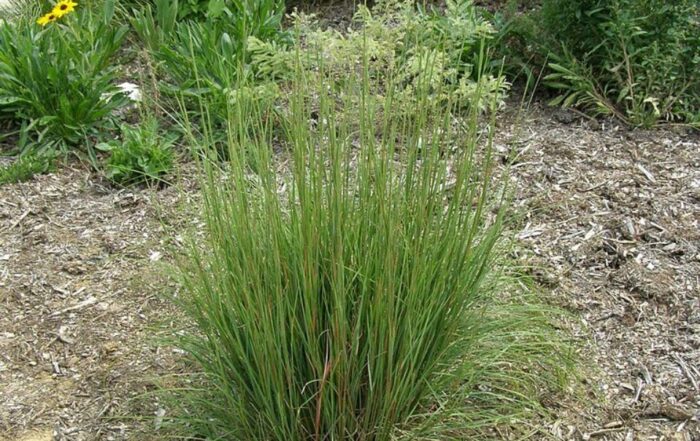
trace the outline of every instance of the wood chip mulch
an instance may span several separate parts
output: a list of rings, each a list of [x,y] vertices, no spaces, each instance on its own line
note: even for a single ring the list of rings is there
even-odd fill
[[[681,130],[630,131],[610,122],[594,123],[537,106],[517,117],[507,116],[501,119],[495,148],[503,157],[517,155],[510,175],[518,186],[513,207],[522,217],[516,227],[521,261],[529,265],[535,280],[549,292],[556,303],[573,313],[582,356],[582,387],[589,396],[550,404],[557,420],[539,432],[559,440],[660,440],[700,441],[700,136]],[[40,441],[57,440],[159,440],[151,419],[140,421],[137,416],[152,417],[165,411],[155,399],[134,400],[153,388],[154,378],[173,373],[178,354],[153,342],[153,327],[177,315],[162,295],[175,289],[161,274],[170,241],[176,240],[173,225],[191,222],[178,208],[193,190],[117,190],[107,187],[86,168],[73,165],[25,183],[0,186],[0,440]]]
[[[583,120],[575,114],[536,107],[513,123],[503,122],[496,148],[517,152],[512,174],[518,188],[514,206],[524,216],[517,234],[523,246],[523,260],[530,263],[535,280],[552,292],[556,302],[580,318],[580,340],[585,342],[583,376],[592,397],[573,408],[564,408],[560,419],[550,432],[557,439],[700,441],[700,135],[684,130],[629,131],[612,122],[601,123]]]

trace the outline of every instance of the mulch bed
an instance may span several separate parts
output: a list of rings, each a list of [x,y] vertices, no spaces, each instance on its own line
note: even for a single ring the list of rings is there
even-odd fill
[[[581,389],[590,397],[548,403],[558,420],[540,430],[559,440],[700,440],[700,137],[682,130],[631,131],[610,122],[595,123],[535,105],[528,111],[504,116],[500,121],[495,150],[504,157],[516,156],[510,173],[517,187],[513,208],[520,216],[513,233],[519,238],[518,257],[556,304],[570,311],[583,360]],[[168,246],[194,220],[178,207],[190,206],[196,190],[190,183],[162,190],[118,190],[109,187],[78,163],[25,183],[0,186],[0,413],[0,439],[29,441],[54,440],[159,440],[151,419],[139,420],[164,411],[155,398],[133,400],[153,388],[154,378],[176,372],[177,353],[153,341],[153,328],[177,316],[175,310],[162,296],[177,288],[162,275],[164,262],[169,261]]]

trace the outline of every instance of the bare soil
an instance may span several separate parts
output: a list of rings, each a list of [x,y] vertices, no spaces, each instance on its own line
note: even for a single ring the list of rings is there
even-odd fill
[[[581,387],[587,397],[548,403],[557,420],[541,429],[532,439],[581,440],[700,440],[700,137],[682,130],[631,131],[611,123],[589,122],[569,113],[534,107],[524,113],[506,115],[500,120],[496,148],[505,162],[514,158],[511,175],[518,187],[512,207],[520,217],[514,226],[521,245],[517,255],[554,302],[570,311],[583,361]],[[151,395],[142,395],[153,389],[155,380],[177,372],[178,353],[154,341],[155,329],[178,315],[163,295],[178,289],[163,275],[163,264],[171,260],[167,250],[180,231],[195,221],[181,207],[191,205],[197,189],[185,181],[179,188],[118,190],[109,187],[86,168],[75,164],[25,183],[0,186],[0,440],[158,440],[154,416],[168,411]]]

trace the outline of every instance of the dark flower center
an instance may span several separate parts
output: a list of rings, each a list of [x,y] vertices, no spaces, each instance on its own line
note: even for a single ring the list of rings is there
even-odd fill
[[[56,16],[55,18],[55,15],[51,14],[53,15],[49,15],[48,19],[51,20],[55,20]]]
[[[62,11],[67,9],[69,7],[65,4],[61,4],[63,5],[60,5],[59,9],[62,10]]]

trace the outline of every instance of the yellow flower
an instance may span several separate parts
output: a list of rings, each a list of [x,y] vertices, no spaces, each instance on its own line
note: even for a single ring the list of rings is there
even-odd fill
[[[52,10],[52,14],[56,15],[57,18],[60,18],[69,13],[73,11],[78,4],[70,0],[60,0]]]
[[[57,20],[58,16],[52,12],[45,15],[41,17],[37,20],[37,23],[42,26],[44,26],[49,23]]]

